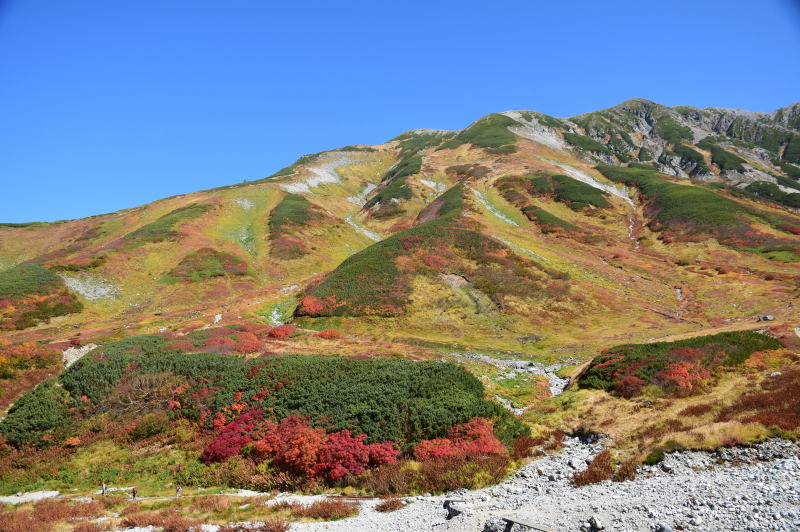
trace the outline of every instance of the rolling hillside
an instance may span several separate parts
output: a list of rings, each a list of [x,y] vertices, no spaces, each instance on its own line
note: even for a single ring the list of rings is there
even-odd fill
[[[0,478],[9,492],[48,487],[63,489],[69,472],[88,466],[96,479],[131,447],[142,451],[114,476],[114,482],[139,482],[156,493],[164,482],[165,459],[185,484],[312,490],[326,483],[372,492],[425,492],[496,483],[534,448],[557,448],[564,434],[610,434],[619,463],[638,463],[659,452],[761,440],[772,434],[796,436],[800,423],[795,407],[779,406],[797,390],[800,306],[800,103],[765,114],[714,108],[667,107],[636,98],[609,109],[570,118],[555,118],[529,110],[489,114],[459,131],[413,130],[377,146],[356,145],[309,155],[263,179],[176,196],[118,212],[52,223],[0,224],[0,405],[8,416],[0,425]],[[442,482],[427,466],[444,457],[459,461],[463,477]],[[303,462],[280,453],[298,442],[314,442],[314,460]],[[329,456],[340,445],[359,450],[363,461],[345,467]],[[388,488],[378,470],[396,475],[410,462],[423,464],[396,486]],[[55,444],[61,450],[53,470],[35,464]],[[494,457],[476,472],[465,473],[478,455]],[[64,370],[60,354],[67,350],[78,361]]]

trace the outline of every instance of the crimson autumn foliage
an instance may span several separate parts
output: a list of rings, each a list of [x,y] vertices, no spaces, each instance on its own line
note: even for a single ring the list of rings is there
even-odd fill
[[[206,464],[223,461],[240,452],[248,445],[249,453],[261,461],[266,460],[288,472],[309,477],[320,476],[335,482],[348,475],[358,476],[364,472],[367,468],[396,462],[399,449],[393,442],[386,441],[378,443],[365,444],[366,433],[354,437],[348,429],[326,435],[324,428],[310,428],[307,417],[292,415],[277,423],[265,418],[262,412],[248,411],[224,427],[216,439],[209,444],[199,459]]]
[[[448,433],[448,437],[430,440],[423,440],[414,448],[414,456],[417,460],[422,461],[446,457],[488,455],[495,454],[504,456],[508,454],[506,447],[498,440],[494,434],[491,422],[485,418],[475,417],[466,423],[452,427]]]

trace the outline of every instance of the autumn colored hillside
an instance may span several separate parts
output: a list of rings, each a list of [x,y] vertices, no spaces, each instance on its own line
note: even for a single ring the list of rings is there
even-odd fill
[[[800,387],[796,355],[800,343],[800,103],[767,115],[720,109],[669,108],[644,100],[631,100],[609,109],[564,120],[525,110],[486,115],[461,131],[413,130],[377,146],[355,145],[307,156],[264,179],[171,197],[143,206],[88,218],[48,223],[0,224],[0,406],[8,417],[1,423],[0,477],[11,492],[61,482],[59,475],[90,463],[100,475],[105,460],[136,446],[151,460],[132,463],[114,479],[131,481],[134,470],[157,489],[167,447],[173,473],[187,483],[312,490],[337,484],[380,493],[434,491],[496,482],[536,448],[555,448],[564,432],[587,431],[612,435],[621,461],[641,461],[666,445],[704,448],[776,434],[797,435],[800,416],[779,406]],[[441,464],[457,465],[463,476],[441,480]],[[36,466],[42,453],[53,453],[59,466]],[[325,395],[337,408],[316,401]]]

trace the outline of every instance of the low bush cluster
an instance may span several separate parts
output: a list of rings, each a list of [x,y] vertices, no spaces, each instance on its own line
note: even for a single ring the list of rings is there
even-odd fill
[[[183,281],[196,282],[215,277],[245,275],[248,271],[248,265],[246,261],[230,253],[222,252],[209,248],[201,248],[186,255],[177,266],[164,276],[162,282],[171,283]]]
[[[31,342],[12,345],[4,345],[0,344],[0,379],[12,379],[16,377],[18,373],[33,369],[41,369],[58,367],[61,362],[61,353],[58,349],[48,345],[41,345]]]
[[[518,125],[516,121],[504,115],[496,114],[491,114],[482,118],[457,134],[456,136],[440,145],[436,150],[451,149],[466,144],[470,144],[483,148],[490,153],[515,153],[517,137],[507,128]]]
[[[131,249],[149,243],[155,243],[164,241],[173,240],[181,234],[176,230],[176,226],[181,223],[201,216],[212,209],[214,205],[193,203],[177,209],[176,209],[152,222],[141,227],[126,235],[121,243],[124,249]]]
[[[606,350],[592,361],[586,371],[579,378],[580,387],[604,389],[628,398],[639,395],[645,386],[655,385],[661,388],[665,394],[686,395],[696,390],[711,379],[711,372],[721,366],[731,366],[741,364],[755,352],[780,349],[781,345],[775,338],[752,331],[733,331],[672,342],[662,342],[647,344],[631,344],[614,347]]]

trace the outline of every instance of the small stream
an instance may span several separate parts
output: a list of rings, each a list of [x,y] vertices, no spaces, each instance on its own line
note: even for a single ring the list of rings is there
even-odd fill
[[[498,368],[511,371],[515,373],[528,373],[545,376],[548,380],[549,384],[549,388],[552,396],[556,396],[562,393],[566,388],[570,381],[557,375],[558,371],[567,364],[558,363],[547,365],[526,360],[502,359],[495,358],[479,353],[461,353],[453,352],[448,354],[457,358],[475,360],[490,364]]]

